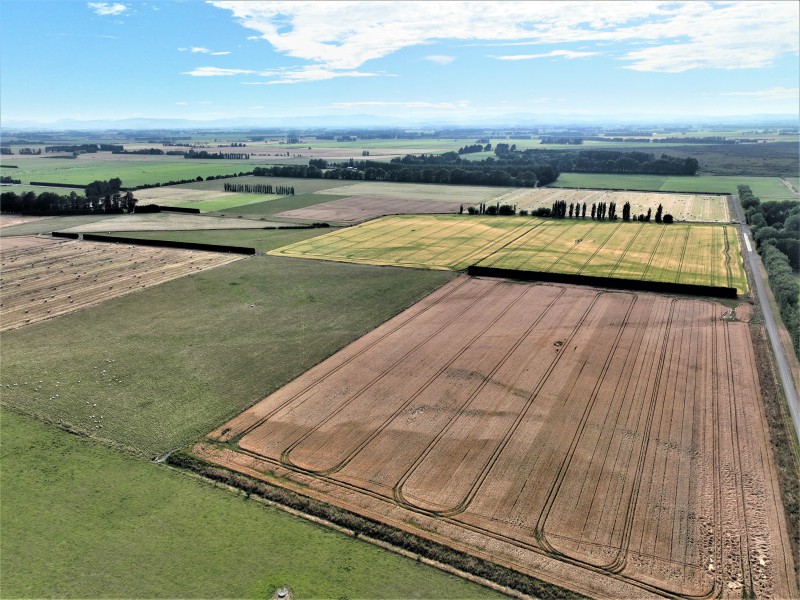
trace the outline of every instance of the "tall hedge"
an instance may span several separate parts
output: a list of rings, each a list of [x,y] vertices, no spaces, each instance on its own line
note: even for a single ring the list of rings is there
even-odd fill
[[[770,286],[777,301],[781,317],[790,334],[796,355],[800,356],[800,286],[793,270],[800,266],[800,203],[792,201],[762,203],[752,192],[749,186],[741,185],[738,188],[740,201],[757,245],[758,250],[768,274]]]

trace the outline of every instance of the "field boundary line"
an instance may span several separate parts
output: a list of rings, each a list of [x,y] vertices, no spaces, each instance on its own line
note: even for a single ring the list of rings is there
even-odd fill
[[[354,360],[369,351],[376,345],[383,341],[389,336],[395,333],[419,315],[429,311],[469,282],[471,280],[466,277],[463,281],[453,284],[451,289],[431,304],[415,312],[398,323],[390,330],[329,371],[310,383],[251,425],[239,432],[235,437],[240,439],[262,425],[281,410],[314,387],[334,374]],[[458,318],[461,315],[457,315],[444,324],[440,329],[445,327]],[[490,288],[479,297],[476,302],[494,288]],[[403,312],[413,311],[412,307]],[[396,318],[401,316],[405,313],[401,313]],[[424,343],[427,339],[417,345]]]

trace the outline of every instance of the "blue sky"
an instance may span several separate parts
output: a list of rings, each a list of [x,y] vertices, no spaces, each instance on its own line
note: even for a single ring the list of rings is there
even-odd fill
[[[0,3],[0,112],[3,122],[29,120],[45,122],[63,119],[181,118],[207,120],[240,117],[261,118],[364,114],[411,119],[471,120],[508,114],[663,118],[798,113],[800,3],[789,1],[767,2],[326,2],[130,1],[108,2],[4,0]]]

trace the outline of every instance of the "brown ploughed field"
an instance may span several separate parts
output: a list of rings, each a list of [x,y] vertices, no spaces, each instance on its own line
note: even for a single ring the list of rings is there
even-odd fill
[[[461,206],[465,208],[472,205],[455,202],[401,199],[382,196],[371,196],[362,195],[342,198],[328,202],[280,213],[275,216],[308,220],[327,221],[334,221],[355,224],[383,216],[399,214],[458,214]]]
[[[759,598],[792,596],[793,567],[761,404],[748,325],[731,318],[731,310],[711,301],[461,276],[228,422],[193,447],[197,456],[595,597],[630,598],[672,596],[740,598],[751,591]]]
[[[55,241],[47,238],[20,237],[4,241],[0,247],[0,331],[13,329],[63,314],[141,289],[237,260],[242,256],[218,253],[117,244],[59,240]]]

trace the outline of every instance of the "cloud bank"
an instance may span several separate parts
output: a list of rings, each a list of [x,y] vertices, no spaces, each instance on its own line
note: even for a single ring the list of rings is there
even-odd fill
[[[797,21],[800,17],[800,3],[780,1],[710,2],[634,1],[516,2],[380,2],[252,1],[210,0],[209,4],[228,11],[244,27],[254,31],[280,54],[310,63],[318,75],[303,79],[302,68],[294,79],[289,78],[291,71],[283,71],[283,82],[323,79],[319,74],[324,69],[330,77],[349,76],[369,61],[379,59],[406,48],[446,41],[518,45],[591,44],[639,44],[640,48],[622,51],[618,58],[624,68],[640,71],[675,73],[696,69],[743,69],[769,66],[781,56],[798,53]],[[558,49],[550,52],[495,57],[506,61],[549,57],[578,59],[592,54]]]

